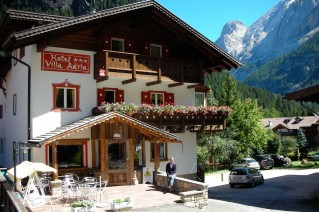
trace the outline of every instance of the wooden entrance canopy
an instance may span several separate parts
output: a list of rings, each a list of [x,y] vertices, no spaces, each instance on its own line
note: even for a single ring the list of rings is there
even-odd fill
[[[142,134],[146,135],[148,139],[153,141],[155,140],[160,142],[177,143],[183,142],[175,135],[153,126],[133,118],[132,117],[115,112],[107,113],[95,116],[90,116],[85,118],[62,127],[57,128],[54,130],[37,137],[27,141],[28,145],[32,147],[40,147],[45,144],[49,144],[55,141],[66,137],[79,132],[85,129],[90,128],[103,122],[108,123],[113,121],[117,121],[123,123],[139,130]]]

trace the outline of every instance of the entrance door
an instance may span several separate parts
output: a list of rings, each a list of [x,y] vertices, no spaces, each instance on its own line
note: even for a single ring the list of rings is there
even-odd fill
[[[128,160],[129,162],[129,157],[128,140],[112,140],[108,145],[108,156],[109,184],[112,185],[125,185],[129,184],[129,165]]]

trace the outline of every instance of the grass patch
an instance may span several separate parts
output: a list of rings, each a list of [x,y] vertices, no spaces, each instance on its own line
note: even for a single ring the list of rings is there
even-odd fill
[[[317,161],[309,161],[305,163],[301,163],[301,161],[293,161],[287,166],[281,167],[277,167],[275,168],[284,169],[306,169],[319,168],[319,162]]]

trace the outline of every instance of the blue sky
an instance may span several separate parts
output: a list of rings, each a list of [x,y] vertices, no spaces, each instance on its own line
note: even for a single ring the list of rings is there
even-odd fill
[[[229,21],[236,20],[240,20],[248,27],[269,10],[281,0],[158,0],[156,1],[173,13],[195,29],[211,40],[216,41],[220,35],[220,34],[225,23]]]

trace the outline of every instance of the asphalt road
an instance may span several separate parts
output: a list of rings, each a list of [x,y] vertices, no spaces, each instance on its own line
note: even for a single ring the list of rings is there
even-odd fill
[[[239,212],[277,212],[282,211],[311,212],[315,210],[303,202],[314,195],[319,196],[319,169],[297,170],[286,170],[266,170],[260,171],[264,174],[265,182],[263,185],[257,185],[255,188],[241,187],[230,188],[228,184],[228,174],[218,174],[209,176],[205,178],[205,182],[209,184],[209,199],[206,211],[211,211],[226,212],[230,211]],[[182,204],[172,204],[174,205],[163,206],[159,208],[149,208],[142,211],[161,211],[165,212],[192,211],[203,211],[200,209],[187,207]]]
[[[314,195],[319,196],[319,185],[318,181],[319,177],[319,169],[297,170],[289,170],[268,170],[260,171],[264,174],[265,182],[263,185],[259,185],[254,188],[240,187],[230,188],[227,181],[228,175],[224,176],[224,182],[216,183],[212,182],[213,178],[207,178],[208,182],[210,182],[209,195],[210,202],[209,203],[209,209],[212,209],[220,211],[310,211],[316,211],[304,203],[305,200],[310,198]]]

